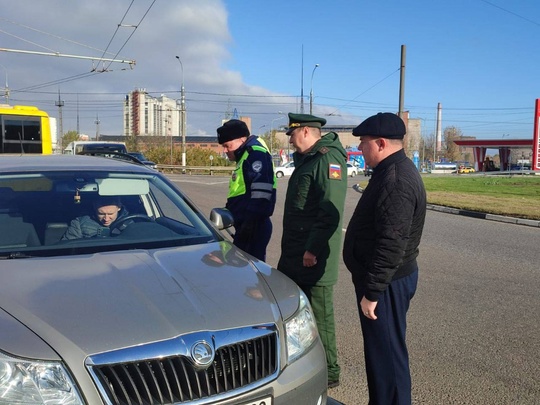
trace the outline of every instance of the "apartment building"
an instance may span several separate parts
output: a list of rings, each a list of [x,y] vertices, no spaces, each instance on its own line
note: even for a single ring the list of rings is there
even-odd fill
[[[150,96],[145,89],[137,89],[126,95],[123,110],[124,117],[123,121],[124,133],[127,136],[180,136],[181,116],[181,112],[180,103],[163,95],[156,97]]]

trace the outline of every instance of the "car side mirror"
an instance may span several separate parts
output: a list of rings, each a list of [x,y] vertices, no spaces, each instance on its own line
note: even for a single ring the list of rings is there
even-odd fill
[[[223,230],[231,227],[234,225],[234,221],[233,217],[231,213],[228,209],[224,208],[212,208],[210,215],[210,220],[219,230]]]

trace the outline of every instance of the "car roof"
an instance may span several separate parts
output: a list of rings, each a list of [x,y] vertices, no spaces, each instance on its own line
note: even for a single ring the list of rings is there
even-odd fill
[[[53,171],[78,170],[107,171],[125,171],[147,173],[156,173],[143,165],[131,163],[117,159],[98,156],[72,155],[31,155],[9,156],[3,155],[0,159],[0,173],[15,172],[30,172]]]

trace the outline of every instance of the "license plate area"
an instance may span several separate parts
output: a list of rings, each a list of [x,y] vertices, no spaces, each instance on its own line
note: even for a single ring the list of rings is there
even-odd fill
[[[252,400],[245,402],[238,403],[237,405],[272,405],[272,396],[268,396],[254,400]],[[216,404],[219,405],[224,403],[219,403],[221,404]]]

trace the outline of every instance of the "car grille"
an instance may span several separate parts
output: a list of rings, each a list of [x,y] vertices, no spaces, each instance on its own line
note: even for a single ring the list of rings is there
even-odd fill
[[[255,338],[222,346],[216,349],[213,362],[206,368],[197,367],[190,355],[175,355],[157,358],[91,366],[92,373],[101,388],[102,394],[110,404],[177,404],[188,403],[232,392],[268,379],[278,372],[277,334],[273,332]]]

